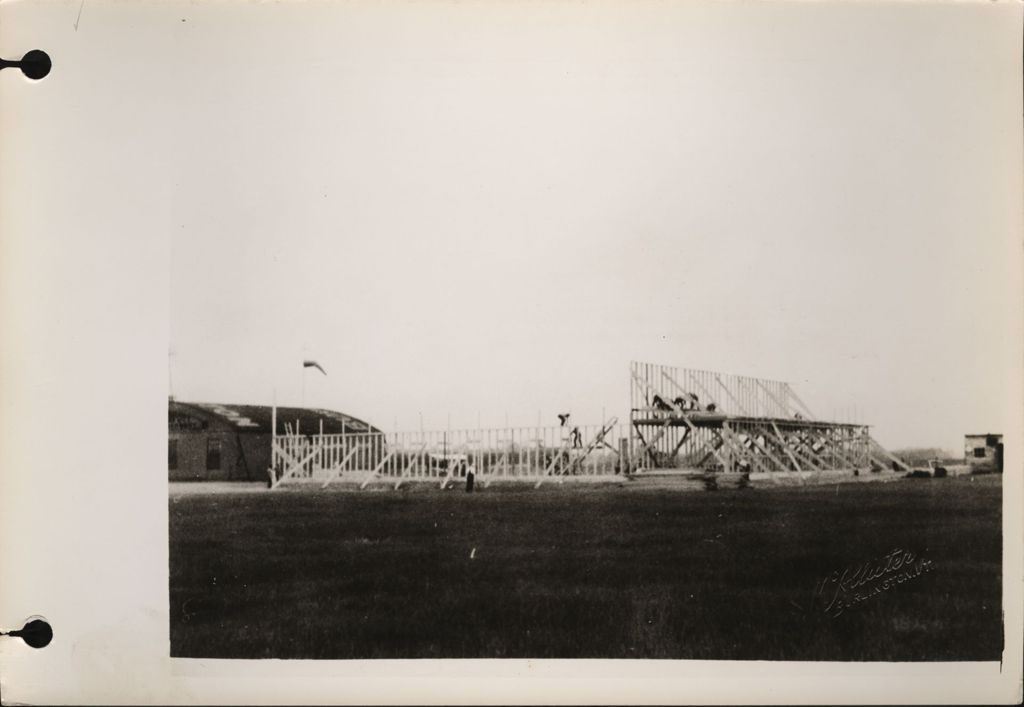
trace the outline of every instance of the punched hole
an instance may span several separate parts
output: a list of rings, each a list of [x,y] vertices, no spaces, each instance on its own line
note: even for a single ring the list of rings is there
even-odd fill
[[[20,67],[24,75],[31,80],[39,80],[47,76],[52,68],[52,63],[49,56],[46,52],[39,50],[31,50],[23,56],[20,62]]]
[[[20,638],[28,645],[33,648],[39,649],[45,647],[52,641],[53,633],[51,626],[45,619],[39,618],[32,618],[26,622],[24,626],[20,629],[6,632],[0,632],[0,634]]]

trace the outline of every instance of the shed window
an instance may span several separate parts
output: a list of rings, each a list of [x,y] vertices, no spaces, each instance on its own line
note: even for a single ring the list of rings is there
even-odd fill
[[[221,467],[221,440],[214,438],[210,438],[207,443],[206,466],[207,470],[219,470]]]
[[[984,458],[986,455],[986,447],[975,447],[973,453],[975,458]]]
[[[175,471],[178,467],[178,440],[174,439],[169,439],[168,444],[168,468]]]

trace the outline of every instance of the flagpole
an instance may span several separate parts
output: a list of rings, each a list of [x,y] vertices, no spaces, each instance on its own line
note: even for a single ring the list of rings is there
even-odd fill
[[[276,390],[274,386],[272,397],[271,430],[271,482],[271,488],[276,480],[277,458],[277,447],[276,443],[277,429]]]
[[[303,410],[305,408],[306,378],[308,345],[304,343],[302,349],[302,369],[301,392],[300,406]]]

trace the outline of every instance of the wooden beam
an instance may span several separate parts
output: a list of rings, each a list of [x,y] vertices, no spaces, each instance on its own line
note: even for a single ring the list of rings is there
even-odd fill
[[[752,434],[751,430],[744,430],[751,440],[752,445],[757,447],[767,456],[781,469],[785,469],[787,465],[780,459],[773,454],[768,448],[757,441],[756,434]],[[766,430],[761,433],[766,435],[766,440],[768,434]]]
[[[723,383],[719,374],[715,373],[714,375],[715,379],[729,398],[736,406],[739,412],[745,416],[750,414],[732,393],[727,386]]]
[[[718,448],[712,446],[710,450],[723,466],[723,470],[728,470],[728,461],[721,456],[718,451]],[[684,421],[689,428],[691,432],[695,432],[696,429],[690,421],[684,417]],[[718,433],[719,439],[722,439],[723,445],[725,444],[724,439],[720,433]]]
[[[678,453],[683,445],[689,438],[691,432],[690,428],[685,428],[684,433],[681,437],[679,441],[673,449],[670,456],[674,459],[678,459]]]
[[[814,419],[815,415],[810,410],[802,400],[795,392],[789,384],[786,384],[787,392],[810,419]]]
[[[685,390],[666,370],[661,370],[662,375],[675,389],[679,393],[683,395],[689,395],[689,391]],[[691,380],[696,384],[707,397],[710,402],[715,402],[714,396],[690,371],[686,371]],[[678,409],[680,413],[686,413],[673,403],[673,407]]]
[[[359,489],[364,489],[368,484],[371,481],[396,452],[392,451],[387,453],[377,466],[366,476],[360,485]]]
[[[754,380],[757,386],[761,388],[770,399],[778,405],[780,409],[784,411],[786,417],[791,416],[791,412],[786,404],[778,399],[760,380],[755,378]]]
[[[579,456],[570,460],[570,471],[579,467],[582,463],[602,442],[607,434],[612,431],[617,423],[617,418],[612,417],[611,420],[603,425],[601,430],[596,436],[584,449]]]
[[[826,469],[827,465],[823,463],[817,455],[813,453],[813,449],[808,450],[810,453],[804,451],[801,447],[807,445],[806,441],[798,434],[795,435],[800,443],[791,447],[793,453],[799,455],[811,469]],[[787,448],[790,442],[787,441]]]
[[[905,462],[889,452],[876,441],[872,438],[870,438],[874,448],[890,460],[894,462],[905,471],[910,471],[911,467],[905,463]]]
[[[801,470],[796,458],[790,450],[788,445],[785,441],[776,423],[772,420],[771,425],[775,433],[776,438],[793,464],[796,471],[800,472]]]
[[[495,469],[505,467],[507,470],[509,453],[507,449],[503,455],[495,466]],[[496,474],[489,473],[486,477],[484,488],[488,487]]]
[[[732,457],[743,459],[747,457],[746,451],[743,447],[739,440],[735,438],[736,434],[735,431],[724,425],[721,432],[721,436],[725,444],[729,457],[723,463],[723,468],[725,472],[730,472]]]
[[[272,488],[276,488],[283,482],[292,476],[298,471],[302,469],[303,465],[321,451],[321,445],[316,445],[312,451],[300,461],[292,466],[286,471]]]
[[[398,490],[403,480],[411,475],[411,471],[418,463],[426,447],[425,441],[414,454],[410,462],[400,472],[393,490]]]
[[[359,444],[353,446],[343,459],[337,464],[333,466],[330,470],[332,472],[324,482],[320,489],[325,489],[344,469],[344,467],[349,461],[363,445]]]
[[[667,432],[673,419],[681,418],[685,420],[682,409],[672,401],[664,401],[672,408],[673,416],[665,416],[664,420],[649,442],[644,442],[641,435],[641,441],[648,450],[653,460],[657,463],[657,457],[651,450],[656,451],[656,444]],[[658,391],[654,390],[646,380],[639,378],[635,372],[631,372],[635,382],[639,384],[650,396],[657,395],[661,397]],[[687,425],[692,428],[692,424],[686,421]],[[668,411],[660,411],[664,413]]]

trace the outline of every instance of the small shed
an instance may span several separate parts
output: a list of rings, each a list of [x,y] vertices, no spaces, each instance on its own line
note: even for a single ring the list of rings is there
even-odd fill
[[[1003,438],[1001,434],[986,433],[984,434],[971,434],[965,435],[965,460],[973,473],[992,472],[1003,472]]]
[[[168,468],[170,481],[266,481],[271,459],[271,432],[272,408],[268,406],[183,402],[171,399],[169,403],[168,434]],[[381,432],[362,420],[333,410],[284,407],[277,407],[277,435],[285,435],[288,428],[301,434],[377,433]]]

